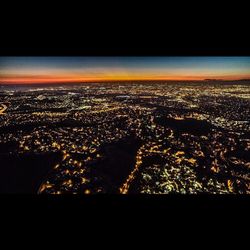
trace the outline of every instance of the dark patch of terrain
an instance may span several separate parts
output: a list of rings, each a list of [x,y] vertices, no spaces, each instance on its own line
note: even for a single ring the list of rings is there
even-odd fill
[[[43,154],[0,154],[0,193],[23,193],[27,194],[32,193],[37,193],[39,187],[42,182],[52,167],[58,162],[61,157],[60,153],[45,153]]]
[[[180,133],[188,133],[199,136],[204,135],[206,135],[211,132],[212,128],[214,128],[209,122],[205,121],[198,120],[190,118],[183,120],[177,120],[172,118],[160,117],[158,118],[156,118],[156,122],[161,125],[167,127],[172,128],[175,132]]]
[[[104,156],[104,159],[92,165],[90,169],[89,176],[93,181],[93,187],[90,183],[90,188],[96,190],[100,187],[102,188],[102,192],[107,193],[118,193],[121,186],[126,180],[129,175],[134,168],[135,164],[136,153],[140,145],[139,141],[133,138],[128,138],[130,139],[124,140],[104,146],[101,151]]]

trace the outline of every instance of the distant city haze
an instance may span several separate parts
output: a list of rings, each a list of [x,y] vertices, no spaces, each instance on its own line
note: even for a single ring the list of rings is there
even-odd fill
[[[28,84],[41,83],[70,83],[93,82],[118,81],[134,81],[138,80],[142,81],[153,80],[199,80],[210,79],[231,80],[250,79],[250,57],[0,57],[0,84]]]

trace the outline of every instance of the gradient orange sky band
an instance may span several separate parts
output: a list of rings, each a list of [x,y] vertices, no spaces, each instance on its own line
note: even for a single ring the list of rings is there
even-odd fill
[[[26,60],[8,58],[8,60],[4,60],[4,58],[0,58],[0,84],[21,84],[44,83],[72,83],[89,82],[112,81],[121,81],[126,80],[130,81],[137,80],[190,80],[217,79],[227,80],[250,79],[250,70],[248,67],[249,60],[244,60],[232,58],[227,58],[223,61],[221,58],[212,60],[211,58],[207,59],[208,63],[203,59],[198,58],[197,60],[188,58],[186,63],[185,58],[180,58],[179,61],[175,58],[160,59],[143,58],[138,61],[138,66],[135,61],[139,59],[130,58],[125,60],[121,57],[120,61],[116,58],[112,60],[108,58],[107,62],[97,58],[95,62],[88,63],[88,59],[84,58],[83,62],[78,58],[70,58],[70,60],[66,58],[58,58],[55,62],[55,59],[46,58],[33,58]]]

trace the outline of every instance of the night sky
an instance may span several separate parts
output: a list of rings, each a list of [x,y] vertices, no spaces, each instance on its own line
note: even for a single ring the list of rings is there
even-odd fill
[[[193,80],[214,79],[233,80],[250,78],[250,57],[0,57],[0,84],[43,83],[68,83],[77,82],[133,80]]]

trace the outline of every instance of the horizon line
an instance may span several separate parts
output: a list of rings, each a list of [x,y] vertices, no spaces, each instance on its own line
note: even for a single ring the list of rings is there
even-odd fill
[[[181,82],[206,82],[219,81],[223,82],[238,81],[250,81],[250,78],[232,79],[212,79],[206,78],[204,79],[179,79],[181,80],[174,79],[158,80],[160,79],[152,80],[146,79],[138,80],[140,79],[132,80],[134,79],[128,80],[98,80],[78,81],[63,81],[57,82],[53,81],[49,82],[24,82],[20,83],[16,82],[0,82],[0,85],[36,85],[63,84],[76,84],[95,83],[106,83],[127,82]]]

